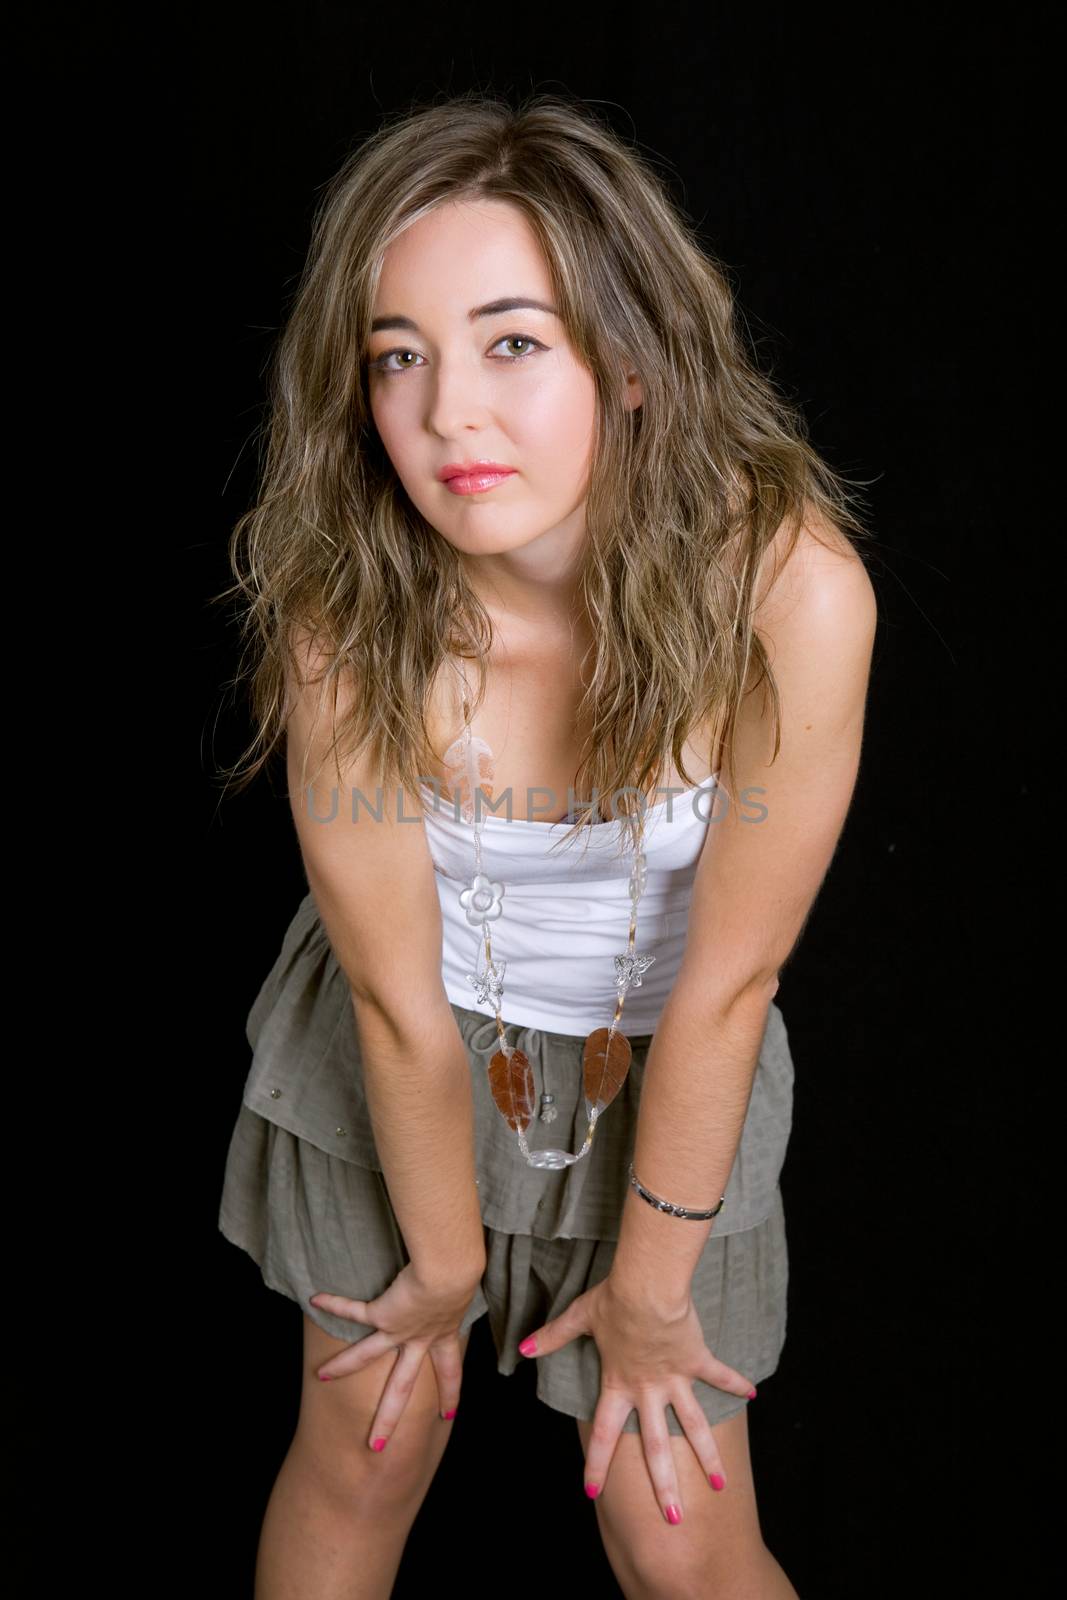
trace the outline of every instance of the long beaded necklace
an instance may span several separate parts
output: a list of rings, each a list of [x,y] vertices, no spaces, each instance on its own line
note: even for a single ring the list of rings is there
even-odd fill
[[[475,971],[466,975],[480,1002],[493,1004],[500,1047],[488,1063],[488,1077],[494,1102],[508,1126],[515,1132],[519,1151],[529,1167],[558,1170],[578,1161],[590,1151],[598,1121],[624,1084],[633,1055],[628,1037],[617,1031],[628,989],[641,986],[642,975],[657,958],[636,953],[637,908],[647,882],[643,813],[639,818],[629,884],[631,908],[627,951],[614,955],[615,983],[619,991],[611,1024],[589,1033],[583,1048],[583,1085],[589,1129],[577,1153],[559,1149],[531,1150],[525,1137],[536,1107],[533,1072],[526,1053],[509,1045],[500,1007],[507,961],[493,958],[489,926],[501,916],[505,885],[489,878],[483,871],[481,834],[484,820],[478,800],[478,789],[492,801],[495,770],[493,753],[486,742],[472,734],[467,686],[464,678],[462,692],[464,726],[462,734],[447,749],[442,759],[449,778],[449,786],[464,819],[473,827],[474,873],[458,896],[469,924],[476,930],[479,942]],[[542,1095],[542,1120],[550,1122],[555,1115],[551,1095]]]

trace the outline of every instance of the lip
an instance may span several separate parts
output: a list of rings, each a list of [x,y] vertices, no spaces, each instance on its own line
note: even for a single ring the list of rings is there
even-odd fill
[[[480,460],[475,462],[451,463],[440,469],[437,476],[452,493],[467,495],[485,493],[515,473],[516,469],[501,463]]]
[[[438,471],[437,476],[440,481],[447,482],[451,477],[462,476],[508,474],[516,470],[508,465],[488,460],[478,459],[478,460],[448,463]]]

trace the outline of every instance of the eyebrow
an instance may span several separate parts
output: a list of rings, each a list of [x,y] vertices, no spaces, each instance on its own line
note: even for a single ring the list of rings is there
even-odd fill
[[[532,309],[542,311],[554,316],[559,316],[556,308],[542,301],[526,297],[504,297],[475,308],[468,312],[468,321],[472,323],[479,318],[497,315],[521,309]],[[375,318],[371,326],[371,333],[388,329],[406,330],[418,333],[422,331],[413,319],[400,315]]]

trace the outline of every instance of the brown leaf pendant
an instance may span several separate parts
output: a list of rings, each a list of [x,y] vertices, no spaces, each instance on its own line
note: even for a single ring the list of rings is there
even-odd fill
[[[608,1045],[610,1029],[605,1027],[594,1031],[586,1039],[583,1056],[585,1099],[599,1114],[607,1108],[623,1086],[631,1064],[632,1050],[629,1039],[617,1030]]]
[[[496,1051],[489,1064],[488,1075],[492,1094],[497,1107],[509,1126],[517,1133],[525,1133],[533,1116],[534,1104],[534,1087],[533,1074],[527,1057],[522,1050],[513,1049],[509,1062],[502,1051]]]

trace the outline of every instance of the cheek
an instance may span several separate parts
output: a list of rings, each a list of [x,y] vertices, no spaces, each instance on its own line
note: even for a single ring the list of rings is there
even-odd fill
[[[568,382],[559,384],[546,383],[526,395],[515,420],[515,435],[531,458],[536,457],[540,465],[549,466],[557,473],[562,470],[568,478],[579,479],[587,466],[592,448],[595,418],[595,387],[592,381],[572,377]]]
[[[382,403],[381,387],[379,382],[372,387],[369,399],[369,408],[374,425],[383,443],[391,454],[394,443],[399,444],[403,436],[403,430],[398,425],[397,407]]]
[[[404,406],[386,397],[383,404],[379,397],[372,397],[370,404],[371,416],[383,448],[400,480],[410,489],[410,481],[418,472],[418,450],[417,431],[410,417],[406,416]]]

